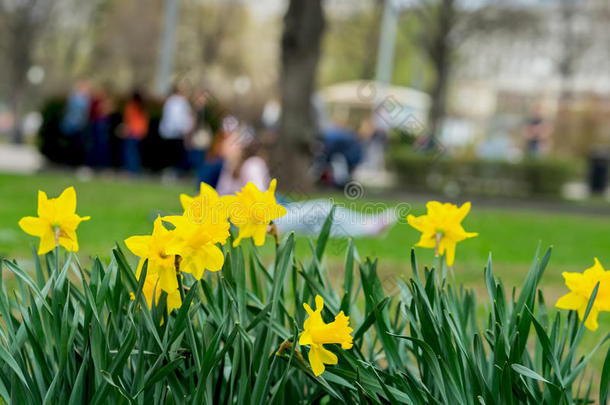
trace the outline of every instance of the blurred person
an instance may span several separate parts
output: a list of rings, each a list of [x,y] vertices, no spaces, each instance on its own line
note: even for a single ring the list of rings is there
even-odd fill
[[[261,190],[265,190],[269,187],[270,177],[267,163],[269,150],[273,142],[272,134],[268,132],[253,139],[246,138],[237,131],[233,131],[225,140],[223,144],[223,154],[225,162],[218,185],[217,190],[220,195],[229,195],[241,190],[248,182],[252,182]],[[285,216],[274,221],[280,233],[294,231],[299,234],[310,235],[318,235],[334,204],[331,200],[324,199],[290,202],[279,196],[278,201],[287,208],[287,212]],[[368,213],[359,212],[345,207],[337,206],[331,232],[332,237],[358,237],[379,235],[395,223],[397,219],[393,209],[387,209],[380,212]]]
[[[540,104],[536,104],[532,109],[525,123],[525,133],[524,133],[526,144],[526,151],[529,156],[535,157],[544,153],[548,148],[550,140],[550,135],[552,131],[551,126],[544,117],[542,112],[542,108]]]
[[[67,154],[65,163],[72,165],[78,165],[83,163],[84,147],[83,143],[84,137],[84,133],[87,127],[89,118],[91,101],[89,84],[87,80],[79,80],[76,84],[71,92],[68,96],[61,125],[61,130],[63,135],[68,138]]]
[[[269,170],[266,162],[269,160],[268,151],[271,147],[271,139],[268,133],[253,138],[245,136],[243,130],[239,127],[234,130],[230,131],[226,128],[222,131],[226,134],[219,140],[220,155],[223,160],[222,169],[218,180],[217,189],[218,193],[222,195],[234,194],[235,192],[240,190],[249,182],[254,183],[259,189],[263,190],[268,187],[270,180]]]
[[[167,165],[172,167],[178,171],[182,172],[186,171],[188,164],[185,147],[185,138],[193,128],[194,122],[192,109],[181,86],[174,85],[172,92],[163,105],[162,117],[159,126],[159,133],[164,142],[165,153],[167,157]]]
[[[199,182],[204,182],[215,188],[217,187],[225,161],[222,150],[226,136],[225,131],[219,130],[212,138],[209,148],[204,153],[202,162],[197,168],[197,177]]]
[[[385,163],[384,154],[388,139],[387,133],[377,127],[371,117],[367,117],[362,121],[358,131],[358,135],[362,145],[363,153],[361,164],[362,168],[368,171],[375,172],[385,171]]]
[[[111,117],[113,110],[113,102],[103,87],[99,87],[93,94],[90,104],[89,117],[89,129],[84,143],[86,154],[85,163],[89,166],[95,168],[106,168],[111,166],[111,146],[110,139]]]
[[[261,121],[264,127],[269,130],[275,130],[277,127],[281,113],[281,106],[279,102],[274,99],[269,99],[265,104],[261,116]]]
[[[189,163],[191,167],[198,168],[203,162],[205,150],[209,147],[212,139],[211,131],[207,122],[207,114],[206,109],[208,96],[206,90],[198,89],[194,94],[192,101],[193,113],[194,118],[193,125],[193,130],[188,133],[185,139],[185,145],[188,152]]]
[[[321,178],[338,187],[342,187],[350,180],[355,169],[362,161],[364,153],[363,147],[360,140],[355,132],[346,125],[340,123],[336,123],[327,127],[322,130],[320,135],[321,145],[321,149],[316,159],[318,166],[321,166]]]
[[[142,94],[136,89],[132,94],[125,107],[123,114],[124,131],[122,145],[122,153],[123,167],[132,174],[138,174],[141,170],[141,143],[148,133],[149,121],[149,117],[146,111],[144,100]]]
[[[388,132],[374,122],[373,117],[367,116],[361,122],[358,131],[358,138],[362,148],[362,159],[352,173],[351,178],[364,183],[382,187],[391,185],[393,180],[393,175],[386,170],[385,155],[388,142]]]
[[[213,134],[210,122],[212,111],[209,110],[208,103],[209,94],[205,90],[199,89],[195,94],[193,101],[194,117],[195,117],[194,130],[190,132],[186,139],[186,147],[188,151],[190,166],[196,170],[197,184],[203,182],[215,188],[217,184],[223,164],[223,160],[220,151],[225,134],[222,129]]]

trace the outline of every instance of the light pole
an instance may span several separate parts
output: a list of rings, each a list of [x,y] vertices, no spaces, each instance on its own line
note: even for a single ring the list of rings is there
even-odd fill
[[[398,21],[398,6],[396,0],[385,0],[381,25],[381,29],[376,66],[376,81],[383,84],[389,84],[391,81],[393,68],[396,37]]]

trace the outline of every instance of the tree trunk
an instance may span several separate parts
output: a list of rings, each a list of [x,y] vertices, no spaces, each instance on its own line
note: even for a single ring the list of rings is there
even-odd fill
[[[26,72],[31,64],[31,57],[30,53],[32,47],[29,36],[23,35],[19,44],[16,43],[12,44],[13,50],[11,61],[11,79],[10,88],[11,100],[10,104],[14,121],[12,133],[12,143],[19,144],[23,143],[23,136],[21,122],[22,121],[24,96],[27,89],[27,85]]]
[[[271,170],[273,175],[277,177],[280,185],[286,191],[298,191],[305,192],[311,188],[312,180],[308,174],[311,161],[311,143],[317,131],[315,112],[312,103],[316,72],[319,59],[321,38],[324,30],[324,18],[321,0],[291,0],[284,18],[284,30],[281,41],[281,69],[280,80],[281,106],[282,110],[278,130],[278,137],[274,150]]]
[[[440,0],[438,7],[437,19],[436,24],[437,25],[429,52],[436,75],[436,78],[431,93],[431,105],[429,113],[429,136],[427,144],[429,149],[438,149],[439,147],[437,138],[441,129],[443,119],[445,118],[447,106],[447,94],[449,82],[449,77],[451,69],[451,56],[453,49],[450,36],[453,27],[455,23],[455,0]]]
[[[444,57],[435,62],[436,79],[431,92],[431,105],[429,113],[429,134],[428,149],[437,149],[438,137],[442,126],[442,122],[446,114],[447,96],[447,91],[449,80],[449,75],[450,69],[449,62]]]
[[[7,60],[10,82],[10,107],[12,111],[14,123],[12,133],[12,141],[17,144],[23,143],[23,137],[21,125],[22,116],[24,105],[24,99],[28,86],[26,73],[32,64],[32,54],[35,43],[35,39],[40,27],[33,19],[33,8],[38,4],[34,1],[29,3],[24,3],[23,8],[16,9],[10,14],[4,16],[10,19],[11,23],[8,30],[8,54]]]
[[[22,114],[22,93],[23,95],[22,86],[17,84],[13,84],[11,93],[11,112],[13,116],[13,127],[11,133],[12,142],[15,144],[22,144],[24,140],[23,135],[21,122]]]

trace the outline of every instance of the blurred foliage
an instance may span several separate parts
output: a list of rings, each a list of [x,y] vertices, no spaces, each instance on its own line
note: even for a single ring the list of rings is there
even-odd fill
[[[527,197],[536,196],[559,197],[564,184],[571,180],[582,178],[584,168],[576,161],[551,158],[526,159],[516,163],[497,160],[483,160],[471,157],[463,157],[445,156],[441,150],[430,153],[419,152],[410,147],[391,148],[389,155],[390,164],[397,173],[400,184],[412,190],[439,192],[451,195],[467,195],[517,197]]]
[[[610,117],[610,109],[607,104],[594,95],[590,95],[582,100],[578,101],[567,102],[561,105],[558,114],[554,129],[553,138],[554,142],[553,149],[561,153],[587,158],[593,149],[601,147],[607,149],[610,145],[610,126],[608,118]]]
[[[383,1],[370,1],[364,6],[351,13],[345,15],[335,14],[328,16],[329,21],[323,44],[323,57],[320,64],[318,81],[321,86],[349,80],[371,80],[375,78],[375,73],[383,5]],[[399,85],[423,89],[427,87],[431,78],[429,62],[416,42],[418,32],[422,27],[417,15],[411,12],[402,12],[399,17],[396,40],[395,55],[392,73],[392,83]]]

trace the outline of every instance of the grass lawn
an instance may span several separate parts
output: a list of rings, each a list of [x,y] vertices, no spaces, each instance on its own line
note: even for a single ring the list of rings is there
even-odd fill
[[[549,302],[566,292],[561,275],[563,271],[581,271],[592,265],[594,257],[598,257],[605,266],[610,267],[610,216],[563,213],[535,210],[483,207],[475,205],[464,223],[466,230],[479,232],[479,236],[460,243],[457,248],[455,270],[456,278],[484,293],[482,274],[489,252],[493,252],[494,273],[502,278],[507,286],[518,285],[527,271],[539,242],[543,249],[554,245],[553,254],[543,282]],[[181,192],[192,193],[193,189],[189,184],[161,185],[158,181],[146,179],[136,180],[99,179],[83,182],[66,173],[48,173],[28,176],[0,174],[0,256],[27,260],[31,256],[30,245],[38,243],[35,238],[25,234],[19,228],[16,222],[23,216],[36,215],[37,189],[45,190],[50,197],[55,197],[68,185],[76,186],[78,199],[77,214],[90,215],[92,219],[82,223],[78,230],[81,260],[90,255],[98,255],[107,259],[115,242],[121,243],[127,236],[150,233],[154,219],[158,213],[167,214],[180,212],[178,196]],[[407,274],[410,270],[409,259],[411,247],[418,241],[418,233],[402,221],[381,238],[368,238],[355,240],[361,257],[370,256],[379,258],[380,273],[389,279],[398,274]],[[330,241],[328,252],[329,267],[337,269],[337,278],[341,278],[341,264],[347,240]],[[419,265],[431,265],[433,257],[432,250],[417,248]],[[411,205],[411,213],[418,215],[424,213],[424,201],[405,201]],[[308,257],[308,242],[303,238],[298,241],[299,254],[304,259]],[[334,195],[336,202],[351,203],[347,199]],[[390,207],[399,201],[381,201]],[[360,207],[368,201],[359,200],[353,203]],[[272,248],[269,243],[263,251],[271,253]],[[604,313],[601,318],[610,321],[610,314]]]

